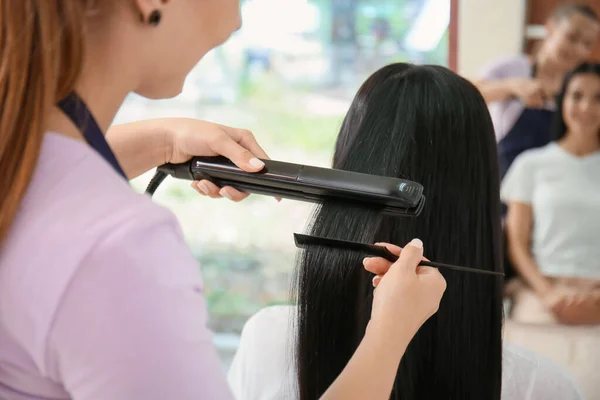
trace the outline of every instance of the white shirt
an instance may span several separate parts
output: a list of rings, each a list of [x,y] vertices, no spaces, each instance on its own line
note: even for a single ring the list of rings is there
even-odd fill
[[[502,181],[501,196],[504,203],[519,202],[531,204],[533,211],[532,253],[542,273],[548,276],[600,279],[600,151],[584,157],[578,157],[568,152],[554,142],[540,148],[527,151],[518,156]]]
[[[249,319],[242,332],[240,345],[229,371],[228,380],[237,400],[297,400],[296,371],[292,354],[294,333],[293,327],[295,311],[294,306],[275,306],[263,309]],[[505,343],[503,355],[503,385],[502,400],[582,400],[582,396],[572,379],[557,365],[533,353]]]

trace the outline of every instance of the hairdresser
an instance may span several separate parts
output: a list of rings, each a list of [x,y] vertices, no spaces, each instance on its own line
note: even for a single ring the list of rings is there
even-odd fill
[[[151,98],[167,98],[179,94],[187,74],[207,52],[225,41],[240,26],[239,0],[0,0],[2,14],[0,36],[0,367],[0,399],[147,400],[230,399],[230,392],[208,329],[202,279],[173,215],[130,188],[126,180],[165,162],[183,162],[195,155],[225,155],[246,171],[260,171],[265,154],[247,131],[191,120],[165,119],[108,128],[128,93],[133,92]],[[401,357],[415,332],[437,309],[446,284],[436,269],[416,268],[423,255],[419,240],[404,249],[399,260],[381,280],[373,300],[373,310],[366,335],[345,369],[324,395],[326,399],[388,399]],[[242,200],[245,194],[200,181],[207,195]]]
[[[528,149],[544,146],[550,142],[551,123],[555,107],[555,97],[558,93],[565,74],[587,59],[598,40],[600,33],[600,23],[598,17],[591,7],[581,4],[568,4],[557,8],[546,23],[546,36],[535,55],[520,55],[504,59],[485,68],[476,84],[488,103],[495,127],[498,144],[500,172],[503,178],[515,158],[522,152]]]

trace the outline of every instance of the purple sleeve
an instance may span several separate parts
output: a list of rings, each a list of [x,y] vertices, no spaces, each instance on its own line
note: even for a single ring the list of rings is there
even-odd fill
[[[506,79],[506,78],[525,77],[529,76],[529,73],[531,68],[528,60],[526,56],[521,55],[517,56],[506,57],[488,64],[479,72],[479,79],[492,81]]]
[[[198,266],[176,225],[168,219],[153,222],[133,223],[106,239],[90,253],[65,293],[49,333],[46,360],[52,378],[60,382],[74,400],[189,399],[213,399],[226,400],[232,398],[207,323],[207,313]]]

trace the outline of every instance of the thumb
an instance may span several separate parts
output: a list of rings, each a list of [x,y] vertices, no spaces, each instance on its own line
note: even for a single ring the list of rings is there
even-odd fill
[[[399,272],[411,274],[416,275],[418,265],[423,258],[423,242],[419,239],[413,239],[408,245],[404,247],[400,254],[399,259],[390,267],[390,271],[395,270],[399,270]]]

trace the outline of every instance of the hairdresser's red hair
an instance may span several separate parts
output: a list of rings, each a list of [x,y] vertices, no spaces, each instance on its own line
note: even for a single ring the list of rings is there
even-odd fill
[[[47,114],[56,102],[72,90],[81,70],[83,59],[83,40],[85,16],[89,0],[0,0],[0,201],[0,243],[5,239],[36,166],[44,132],[44,125]]]

